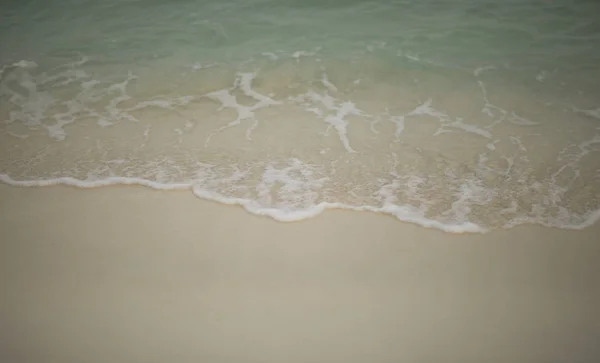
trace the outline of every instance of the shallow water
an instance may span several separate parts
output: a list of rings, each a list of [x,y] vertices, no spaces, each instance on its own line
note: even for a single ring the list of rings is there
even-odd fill
[[[402,220],[453,232],[472,232],[532,223],[563,228],[584,228],[600,218],[600,22],[594,17],[600,10],[596,1],[284,1],[258,0],[236,1],[70,1],[22,1],[0,6],[0,179],[9,184],[36,186],[63,183],[86,187],[130,183],[165,189],[189,189],[202,198],[243,205],[248,211],[282,220],[296,220],[313,216],[328,207],[389,213]]]

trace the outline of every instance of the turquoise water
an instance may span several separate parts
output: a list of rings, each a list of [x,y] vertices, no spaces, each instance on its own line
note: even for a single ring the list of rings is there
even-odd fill
[[[529,223],[565,228],[584,228],[600,218],[600,22],[596,19],[600,6],[596,1],[493,1],[477,0],[407,1],[228,1],[72,0],[59,2],[23,1],[0,4],[0,176],[5,183],[34,186],[62,183],[87,187],[117,184],[139,184],[161,189],[189,189],[199,197],[244,206],[248,211],[286,221],[312,217],[328,207],[388,213],[402,220],[454,232],[483,231]]]

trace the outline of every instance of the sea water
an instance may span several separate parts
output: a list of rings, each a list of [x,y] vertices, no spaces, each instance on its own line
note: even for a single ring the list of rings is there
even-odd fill
[[[7,184],[30,186],[58,184],[92,187],[120,184],[137,184],[165,190],[187,189],[201,198],[240,205],[252,213],[290,222],[314,216],[330,207],[386,213],[399,219],[452,232],[476,232],[528,223],[564,228],[584,228],[600,218],[600,21],[600,3],[592,0],[376,0],[106,0],[4,1],[0,6],[0,179]]]

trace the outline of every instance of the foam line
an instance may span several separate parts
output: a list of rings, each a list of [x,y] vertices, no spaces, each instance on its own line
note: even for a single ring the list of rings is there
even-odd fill
[[[276,208],[263,205],[255,200],[223,196],[224,195],[190,183],[183,183],[167,184],[154,182],[139,178],[111,177],[99,180],[81,180],[67,177],[43,180],[32,180],[18,181],[5,174],[0,174],[0,181],[10,185],[22,187],[40,187],[64,185],[82,188],[94,188],[118,185],[137,185],[165,191],[180,190],[192,190],[193,194],[202,199],[218,202],[224,204],[241,206],[250,213],[261,216],[267,216],[278,221],[285,222],[299,221],[317,216],[328,209],[342,209],[356,211],[383,213],[392,215],[401,221],[414,223],[424,227],[433,228],[452,233],[483,233],[488,230],[475,224],[468,222],[453,224],[447,224],[425,218],[409,206],[402,206],[387,204],[379,208],[370,206],[355,206],[339,203],[329,203],[325,202],[301,209]]]
[[[188,190],[192,187],[192,183],[183,183],[167,184],[155,182],[140,178],[116,177],[110,177],[98,180],[82,180],[69,177],[64,177],[41,180],[15,180],[6,174],[0,174],[0,181],[12,186],[25,187],[41,187],[61,185],[71,186],[81,188],[93,188],[117,185],[136,185],[145,186],[153,189],[162,190]]]

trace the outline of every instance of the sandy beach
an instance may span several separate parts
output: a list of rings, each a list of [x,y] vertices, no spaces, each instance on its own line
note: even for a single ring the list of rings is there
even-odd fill
[[[198,0],[0,1],[0,363],[600,363],[600,25],[600,1],[385,0],[360,1]]]
[[[89,190],[64,187],[19,188],[0,185],[0,292],[0,358],[1,362],[497,362],[593,362],[600,357],[600,263],[599,225],[578,232],[529,226],[480,234],[450,234],[400,222],[388,216],[346,211],[328,211],[313,219],[290,224],[248,214],[241,208],[203,201],[186,192],[163,192],[141,187],[112,187]]]

